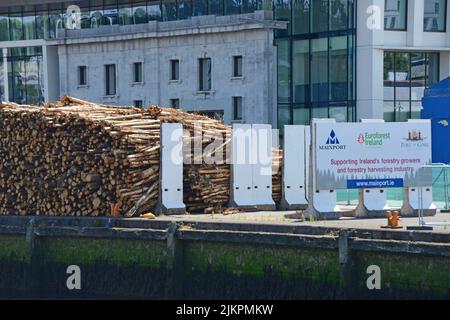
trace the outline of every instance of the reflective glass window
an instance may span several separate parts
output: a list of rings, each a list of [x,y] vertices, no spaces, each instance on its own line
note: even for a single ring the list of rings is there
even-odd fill
[[[104,5],[103,16],[101,22],[102,25],[115,25],[119,23],[119,19],[118,2],[117,0],[104,0]],[[119,0],[119,3],[121,3],[124,5],[125,2],[128,2],[128,6],[132,7],[131,6],[131,1],[129,0]],[[130,16],[132,15],[130,12]]]
[[[329,96],[328,91],[328,38],[322,38],[320,39],[315,39],[311,40],[311,86],[312,91],[311,95],[312,101],[327,101]]]
[[[132,6],[131,1],[127,0],[119,0],[118,7],[118,21],[120,25],[129,25],[134,23],[134,18]],[[117,11],[117,6],[116,9]]]
[[[330,69],[329,73],[330,77],[330,100],[332,101],[347,100],[348,90],[348,63],[347,52],[348,54],[347,45],[347,36],[331,37],[330,40],[330,63],[329,61]]]
[[[275,30],[275,35],[279,37],[286,36],[290,34],[291,23],[291,12],[290,1],[288,0],[274,0],[274,19],[277,20],[284,21],[288,21],[288,24],[287,29],[279,29]]]
[[[290,46],[288,40],[277,40],[277,53],[278,61],[277,65],[278,93],[278,103],[285,103],[289,102],[290,98],[290,71],[291,67],[290,62]]]
[[[293,124],[298,125],[308,125],[310,121],[310,109],[306,107],[304,106],[306,105],[294,105],[293,110],[292,117],[293,115]]]
[[[6,8],[0,8],[0,41],[8,41],[9,39],[9,22],[8,9]]]
[[[147,11],[148,19],[149,21],[156,20],[158,21],[162,19],[162,16],[161,5],[159,1],[147,1]]]
[[[23,28],[22,11],[22,7],[13,7],[9,15],[9,23],[10,39],[13,40],[24,40],[23,33]]]
[[[219,16],[224,15],[224,8],[223,4],[224,4],[223,0],[208,0],[208,10],[209,14]],[[205,2],[207,1],[203,0],[204,3],[207,3]],[[198,1],[203,1],[201,0],[195,0]]]
[[[178,0],[177,4],[178,6],[178,19],[186,19],[192,16],[192,2],[189,0]]]
[[[328,31],[329,9],[329,0],[313,0],[315,1],[311,1],[312,11],[311,19],[312,19],[311,23],[312,27],[312,32],[321,32]]]
[[[134,23],[137,24],[147,23],[147,11],[146,2],[144,1],[136,1],[134,2],[133,3],[133,11]]]
[[[47,5],[36,5],[36,37],[39,39],[47,39],[49,36],[49,17],[48,12]]]
[[[292,57],[292,65],[293,99],[294,103],[302,102],[306,102],[310,100],[310,63],[309,40],[302,40],[293,42]]]
[[[310,29],[310,15],[311,3],[307,1],[301,0],[292,0],[293,11],[292,14],[292,34],[304,34],[309,33]]]
[[[439,82],[439,53],[427,53],[427,69],[426,73],[427,77],[426,86],[428,87],[438,82]]]
[[[291,113],[289,105],[285,104],[279,104],[278,107],[278,127],[280,130],[281,132],[284,128],[284,125],[288,125],[292,123]]]
[[[225,0],[225,15],[230,15],[237,14],[241,13],[242,1],[243,0]]]
[[[206,15],[208,11],[208,2],[204,0],[193,0],[193,16],[199,16]],[[210,6],[211,8],[211,3]]]
[[[407,26],[406,22],[407,10],[407,0],[385,0],[384,19],[384,26],[385,30],[406,30]]]
[[[163,21],[172,21],[177,19],[177,7],[176,0],[163,0],[162,5],[162,13]]]
[[[330,30],[340,30],[347,29],[349,20],[348,17],[348,0],[330,0]]]
[[[199,59],[199,91],[210,91],[212,87],[212,69],[211,58],[201,58],[203,59]]]
[[[258,1],[256,0],[243,0],[242,3],[242,13],[250,13],[256,11],[258,7]]]
[[[91,28],[98,27],[102,25],[103,15],[103,1],[101,0],[92,0],[90,6],[90,12]]]
[[[24,6],[23,17],[23,26],[24,40],[30,40],[35,39],[37,38],[36,25],[36,19],[35,10],[34,6],[26,6],[25,8]]]
[[[435,32],[437,31],[442,32],[446,30],[446,17],[447,11],[446,13],[447,0],[424,0],[424,31],[430,31]]]

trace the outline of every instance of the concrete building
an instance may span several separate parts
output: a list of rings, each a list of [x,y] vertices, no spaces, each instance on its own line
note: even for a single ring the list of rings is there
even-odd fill
[[[362,118],[383,118],[388,121],[402,121],[419,116],[424,88],[450,75],[450,33],[447,28],[449,11],[446,0],[153,0],[78,0],[58,2],[45,0],[2,0],[0,4],[0,46],[3,57],[0,61],[0,98],[21,103],[41,103],[54,100],[64,93],[102,103],[143,106],[150,104],[179,107],[221,118],[226,122],[269,123],[280,127],[284,124],[308,124],[311,118],[333,117],[340,121],[356,121]]]

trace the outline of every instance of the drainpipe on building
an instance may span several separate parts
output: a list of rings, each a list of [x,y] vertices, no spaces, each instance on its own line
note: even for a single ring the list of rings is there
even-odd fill
[[[10,101],[9,96],[9,80],[8,67],[7,58],[8,50],[7,48],[3,48],[2,53],[3,64],[4,84],[4,99],[7,103],[8,102]]]

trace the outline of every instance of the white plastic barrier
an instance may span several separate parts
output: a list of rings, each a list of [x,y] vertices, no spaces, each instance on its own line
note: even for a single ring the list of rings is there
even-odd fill
[[[233,124],[232,141],[231,188],[232,186],[231,199],[231,205],[246,208],[252,208],[262,210],[275,210],[275,204],[272,198],[272,131],[270,125]]]
[[[252,153],[252,157],[253,161],[252,170],[253,199],[255,204],[259,210],[275,210],[275,203],[272,197],[272,129],[271,125],[259,124],[252,124],[252,138],[251,143],[253,152]]]
[[[316,190],[316,173],[313,168],[313,163],[316,163],[316,156],[315,147],[318,142],[316,137],[315,126],[318,122],[335,123],[335,119],[313,119],[311,127],[311,146],[309,166],[310,183],[308,187],[309,198],[308,199],[308,213],[319,219],[339,219],[341,216],[341,210],[337,205],[336,190]]]
[[[386,217],[386,211],[391,210],[391,209],[387,203],[386,190],[378,188],[374,188],[370,189],[359,189],[359,203],[355,211],[355,217]]]
[[[412,187],[410,188],[405,188],[404,195],[404,200],[403,205],[401,211],[401,216],[418,216],[418,212],[422,207],[424,216],[432,216],[436,214],[437,208],[433,202],[432,195],[432,187]],[[419,193],[423,193],[420,195]]]
[[[232,146],[231,183],[231,205],[239,207],[250,207],[257,206],[253,198],[253,179],[252,152],[250,152],[252,145],[252,126],[249,124],[233,124],[232,131]]]
[[[391,210],[387,203],[386,190],[381,188],[374,188],[372,189],[359,189],[359,203],[355,211],[355,215],[358,217],[386,217],[386,211]],[[362,119],[361,122],[364,123],[384,123],[384,120],[380,119]]]
[[[282,189],[283,193],[282,197],[281,206],[282,210],[292,210],[305,209],[307,206],[305,180],[305,165],[306,161],[305,142],[305,126],[301,125],[284,125],[284,150],[283,173]]]
[[[161,150],[160,187],[159,208],[163,213],[170,214],[176,214],[185,213],[185,206],[183,202],[183,157],[182,153],[183,143],[183,128],[181,124],[168,124],[161,124]]]

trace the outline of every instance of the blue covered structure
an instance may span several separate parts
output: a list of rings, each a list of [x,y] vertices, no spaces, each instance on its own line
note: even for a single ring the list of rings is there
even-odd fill
[[[423,108],[421,112],[421,119],[431,119],[432,125],[432,155],[433,163],[443,163],[450,164],[450,76],[426,89],[422,101]]]

